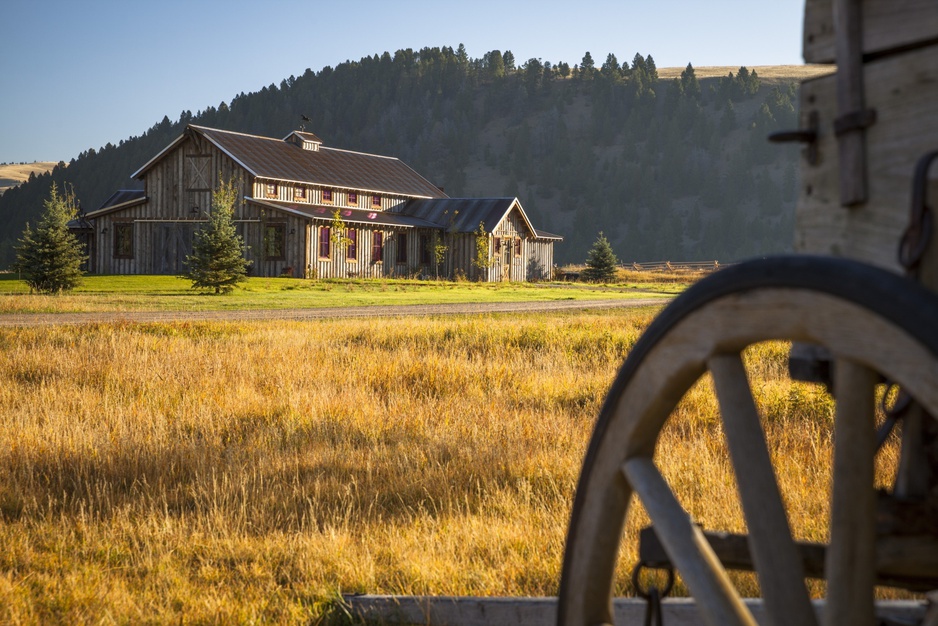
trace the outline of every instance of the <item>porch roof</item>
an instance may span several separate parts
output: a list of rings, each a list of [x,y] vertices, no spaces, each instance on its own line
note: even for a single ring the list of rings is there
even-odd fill
[[[407,228],[418,228],[441,229],[438,225],[420,218],[396,213],[348,208],[339,208],[342,220],[348,224],[363,224]],[[247,202],[266,208],[289,213],[315,220],[325,222],[332,222],[335,207],[306,205],[293,203],[283,203],[246,197]]]

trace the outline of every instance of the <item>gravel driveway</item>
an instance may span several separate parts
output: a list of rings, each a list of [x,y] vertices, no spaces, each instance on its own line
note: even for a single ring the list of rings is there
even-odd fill
[[[146,311],[22,314],[10,314],[0,315],[0,327],[17,327],[62,324],[125,322],[223,321],[278,320],[303,320],[336,318],[459,315],[494,313],[522,313],[609,308],[626,308],[664,304],[668,302],[667,297],[623,300],[573,300],[534,302],[488,303],[462,303],[427,305],[386,305],[322,308],[215,311]]]

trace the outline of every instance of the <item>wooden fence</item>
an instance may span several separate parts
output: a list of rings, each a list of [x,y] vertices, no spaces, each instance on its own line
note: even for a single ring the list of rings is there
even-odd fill
[[[625,265],[621,267],[638,271],[701,271],[716,270],[727,266],[715,260],[712,261],[678,262],[670,261],[664,261],[640,263],[634,262],[630,265]]]
[[[646,272],[704,272],[713,271],[730,266],[732,264],[725,264],[715,261],[693,261],[689,262],[661,261],[625,264],[619,264],[619,268],[624,270]],[[554,276],[563,281],[578,281],[586,266],[580,265],[569,265],[557,269]]]

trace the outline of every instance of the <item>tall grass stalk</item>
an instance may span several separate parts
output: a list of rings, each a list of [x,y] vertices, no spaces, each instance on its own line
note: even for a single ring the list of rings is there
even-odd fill
[[[599,405],[620,364],[655,311],[612,311],[558,315],[258,323],[121,324],[0,330],[0,553],[0,623],[184,622],[306,622],[322,618],[337,591],[402,594],[555,595],[567,521],[582,458]],[[822,538],[829,453],[830,401],[820,390],[782,380],[784,345],[772,344],[750,351],[756,398],[767,414],[766,425],[798,532],[807,538]],[[688,395],[659,443],[658,460],[683,501],[707,527],[738,530],[742,524],[712,396],[705,379]],[[634,535],[642,521],[640,514],[629,519],[619,592],[629,593],[627,574],[635,558]],[[745,592],[758,592],[751,579],[741,579]]]

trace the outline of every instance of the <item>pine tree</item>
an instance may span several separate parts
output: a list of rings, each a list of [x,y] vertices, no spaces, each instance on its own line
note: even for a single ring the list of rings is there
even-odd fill
[[[217,294],[231,292],[236,284],[246,280],[247,269],[250,263],[243,256],[243,239],[237,234],[233,219],[234,206],[238,186],[234,180],[222,181],[218,188],[213,191],[211,211],[207,228],[196,232],[193,245],[193,254],[187,257],[188,272],[185,277],[192,281],[192,288],[213,290]]]
[[[85,257],[84,248],[75,235],[68,230],[68,220],[76,214],[74,191],[68,191],[60,195],[54,182],[51,187],[49,198],[44,201],[45,210],[35,231],[27,223],[16,250],[16,260],[12,268],[21,274],[31,289],[43,293],[58,293],[70,290],[79,285],[82,275],[81,265]]]
[[[595,71],[595,63],[589,51],[587,51],[584,55],[580,65],[580,75],[582,79],[587,81],[592,79]]]
[[[690,62],[682,72],[680,80],[683,90],[683,94],[689,97],[698,98],[700,97],[701,92],[698,81],[695,74],[695,70]]]
[[[583,274],[585,279],[592,282],[607,282],[615,278],[617,271],[618,260],[615,255],[608,240],[604,236],[603,232],[599,232],[598,236],[592,247],[589,251],[586,263],[587,267]]]

